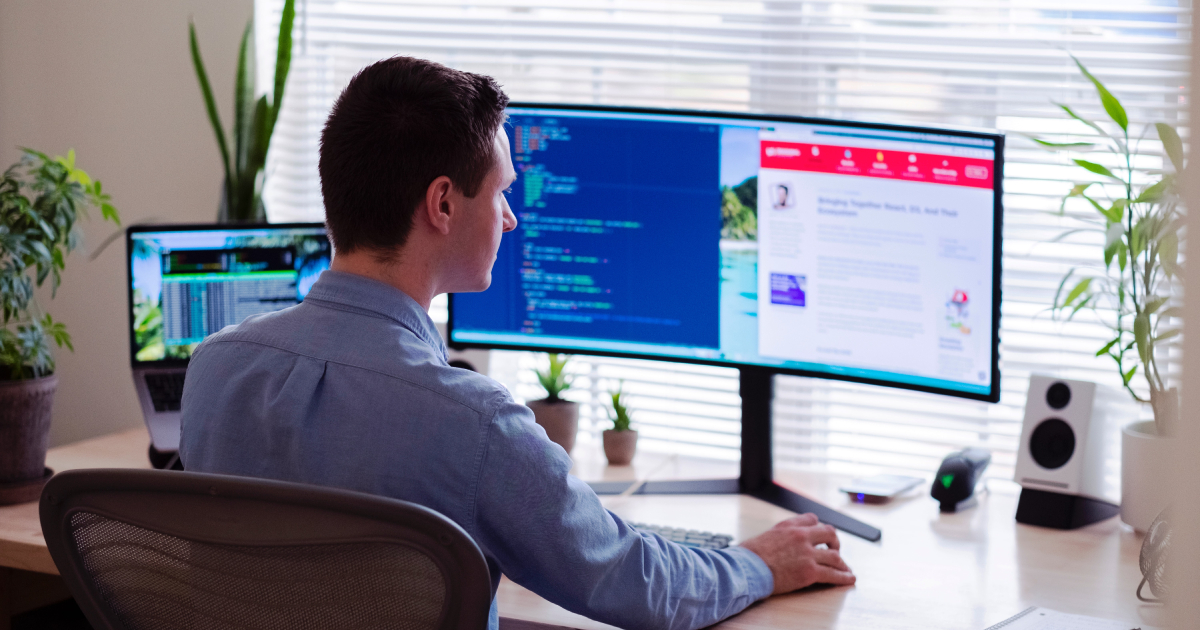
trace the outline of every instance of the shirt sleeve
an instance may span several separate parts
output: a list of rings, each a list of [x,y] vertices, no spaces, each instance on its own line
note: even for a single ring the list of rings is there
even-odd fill
[[[653,534],[636,531],[604,507],[588,485],[567,473],[573,464],[562,448],[548,440],[529,409],[510,400],[501,403],[488,428],[474,506],[472,535],[509,578],[563,608],[621,628],[689,630],[707,626],[736,613],[773,592],[773,576],[763,560],[747,549],[705,550],[680,546]]]

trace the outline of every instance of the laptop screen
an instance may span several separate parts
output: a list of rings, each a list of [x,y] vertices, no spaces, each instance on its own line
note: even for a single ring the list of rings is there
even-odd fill
[[[298,304],[330,263],[333,252],[321,223],[235,226],[140,226],[128,228],[126,238],[128,267],[131,351],[133,366],[184,364],[201,340],[227,326],[234,325],[252,315],[276,311]]]

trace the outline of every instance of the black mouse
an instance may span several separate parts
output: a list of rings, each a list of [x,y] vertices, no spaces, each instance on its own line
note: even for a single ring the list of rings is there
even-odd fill
[[[991,460],[990,451],[978,448],[970,448],[947,455],[935,476],[930,495],[939,502],[941,512],[955,512],[974,504],[974,489]]]

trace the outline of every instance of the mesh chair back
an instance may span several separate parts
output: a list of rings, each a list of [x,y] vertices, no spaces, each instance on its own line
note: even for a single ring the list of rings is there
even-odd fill
[[[353,628],[420,630],[485,628],[492,595],[487,565],[479,549],[463,530],[444,516],[415,504],[347,491],[274,481],[195,473],[143,470],[83,470],[60,473],[44,489],[39,513],[47,545],[68,587],[95,628],[116,630],[187,629],[250,629],[259,630]]]

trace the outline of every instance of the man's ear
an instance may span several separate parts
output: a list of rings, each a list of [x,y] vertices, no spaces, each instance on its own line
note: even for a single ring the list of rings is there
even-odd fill
[[[450,233],[450,220],[453,209],[454,199],[452,195],[453,185],[448,176],[440,176],[431,182],[427,189],[423,205],[417,208],[417,214],[429,224],[431,228],[445,235]]]

